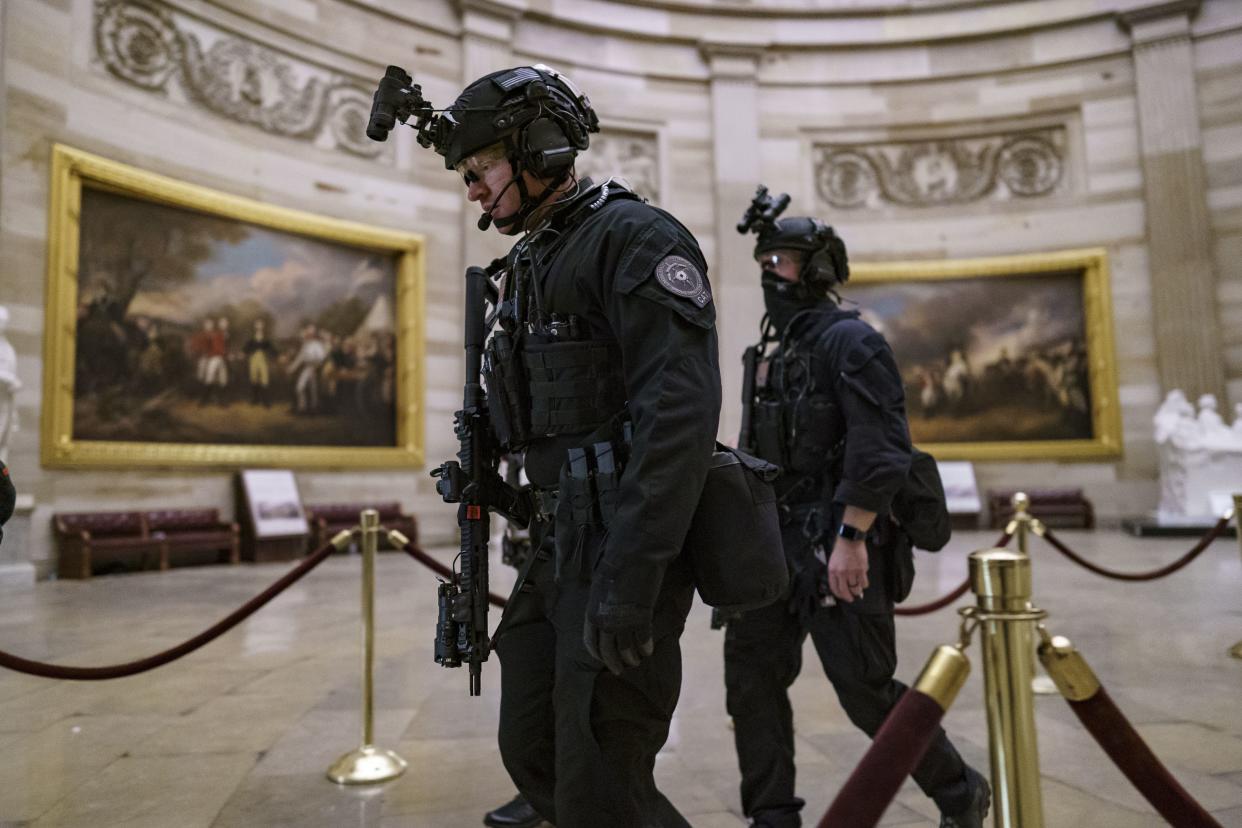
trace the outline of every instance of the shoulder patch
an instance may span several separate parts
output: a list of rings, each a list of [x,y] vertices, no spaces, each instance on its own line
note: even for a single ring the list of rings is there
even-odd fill
[[[678,255],[668,255],[655,266],[655,273],[658,283],[669,292],[681,297],[689,299],[699,308],[705,307],[711,300],[711,293],[704,276],[692,262],[686,258]]]

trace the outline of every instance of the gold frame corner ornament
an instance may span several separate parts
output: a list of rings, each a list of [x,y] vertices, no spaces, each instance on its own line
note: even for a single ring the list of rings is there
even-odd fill
[[[1083,313],[1089,367],[1088,378],[1091,393],[1092,435],[1090,439],[920,443],[920,447],[945,460],[996,461],[1029,460],[1095,460],[1120,458],[1123,453],[1122,424],[1118,390],[1118,374],[1113,326],[1110,273],[1107,249],[1096,247],[1049,252],[968,259],[851,263],[851,282],[862,284],[998,277],[1047,273],[1081,272]]]
[[[57,468],[119,467],[155,467],[412,468],[424,465],[425,329],[425,241],[423,236],[272,205],[170,178],[59,144],[52,145],[45,303],[44,360],[40,447],[42,465]],[[397,340],[396,438],[392,447],[241,445],[74,440],[73,417],[80,219],[83,185],[88,183],[97,188],[148,201],[219,216],[280,231],[397,255],[395,300]]]

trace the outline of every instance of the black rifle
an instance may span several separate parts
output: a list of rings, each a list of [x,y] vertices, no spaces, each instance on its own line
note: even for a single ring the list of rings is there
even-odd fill
[[[752,414],[755,398],[756,376],[759,358],[759,346],[753,345],[746,348],[743,355],[742,400],[743,405],[740,432],[737,445],[740,450],[750,453],[755,451],[754,440],[752,432]]]
[[[466,271],[465,332],[466,371],[463,406],[455,415],[455,433],[459,441],[458,461],[447,461],[430,474],[437,478],[436,489],[446,502],[458,504],[458,522],[461,538],[458,574],[454,580],[438,584],[438,617],[435,644],[435,661],[445,667],[458,667],[465,661],[469,666],[469,691],[472,696],[481,694],[481,665],[489,656],[488,613],[488,545],[490,512],[496,511],[523,527],[530,521],[531,505],[523,493],[504,483],[497,473],[501,451],[493,436],[486,399],[481,380],[483,351],[488,329],[487,303],[496,304],[497,294],[487,269],[472,267]]]

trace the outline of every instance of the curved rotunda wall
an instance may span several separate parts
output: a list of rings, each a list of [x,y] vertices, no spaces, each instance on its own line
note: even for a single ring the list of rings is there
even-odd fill
[[[142,48],[189,36],[234,57],[224,70],[285,67],[296,83],[368,92],[389,62],[409,68],[433,102],[448,102],[464,82],[496,68],[539,60],[563,69],[591,96],[605,127],[583,162],[587,173],[620,172],[696,232],[709,259],[720,310],[726,407],[721,434],[731,439],[738,421],[739,354],[757,328],[759,301],[748,245],[732,228],[758,180],[795,196],[791,211],[817,213],[839,228],[855,261],[958,258],[1101,246],[1109,251],[1125,454],[1119,462],[978,464],[981,485],[1084,485],[1105,518],[1141,511],[1155,503],[1155,462],[1149,421],[1162,393],[1161,361],[1177,360],[1158,346],[1153,280],[1149,232],[1150,199],[1171,190],[1152,161],[1162,137],[1193,113],[1193,136],[1173,143],[1201,160],[1200,211],[1190,218],[1213,282],[1212,316],[1233,401],[1242,401],[1242,207],[1238,171],[1242,161],[1242,8],[1226,0],[1171,4],[1121,0],[1018,2],[794,0],[717,1],[493,0],[5,0],[3,22],[0,211],[0,300],[13,314],[8,335],[20,354],[22,423],[8,457],[18,481],[39,500],[35,526],[44,533],[52,510],[200,504],[232,509],[229,476],[224,472],[42,470],[38,451],[50,147],[56,141],[175,178],[278,205],[422,234],[427,242],[425,447],[429,464],[452,456],[451,414],[460,401],[461,268],[504,252],[503,240],[475,231],[476,206],[466,204],[457,181],[403,129],[379,150],[342,127],[353,115],[324,106],[317,118],[265,119],[240,104],[236,87],[195,88],[205,76],[181,53],[163,58],[108,39],[118,20],[140,21],[165,33]],[[825,147],[849,146],[862,154],[895,153],[926,143],[969,149],[1026,137],[1058,171],[1054,183],[1001,177],[947,200],[918,189],[825,194]],[[452,520],[423,471],[298,471],[304,502],[394,497],[419,514],[429,540],[451,538]],[[1141,72],[1135,41],[1147,48],[1184,50],[1193,96],[1160,95]]]

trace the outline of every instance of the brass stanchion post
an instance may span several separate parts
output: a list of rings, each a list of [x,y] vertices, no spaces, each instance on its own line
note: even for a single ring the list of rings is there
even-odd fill
[[[1240,552],[1242,552],[1242,493],[1235,493],[1233,496],[1233,516]],[[1238,641],[1229,651],[1231,656],[1238,659],[1242,659],[1242,641]]]
[[[979,550],[970,555],[970,582],[978,605],[971,612],[980,625],[992,776],[995,790],[995,816],[997,828],[1042,828],[1043,821],[1032,686],[1034,623],[1046,614],[1031,606],[1031,568],[1028,556],[1006,549]]]
[[[1030,499],[1025,492],[1016,492],[1011,501],[1015,515],[1006,528],[1005,532],[1014,536],[1020,553],[1029,557],[1029,537],[1032,532],[1042,533],[1042,524],[1029,513]],[[1032,691],[1038,695],[1056,695],[1057,689],[1054,681],[1040,670],[1032,655]]]
[[[387,781],[401,775],[407,767],[406,761],[394,752],[373,747],[374,584],[374,570],[380,531],[378,511],[368,509],[361,512],[363,659],[362,681],[363,687],[363,720],[362,743],[359,748],[343,755],[332,764],[327,772],[328,778],[339,784],[371,784]]]

